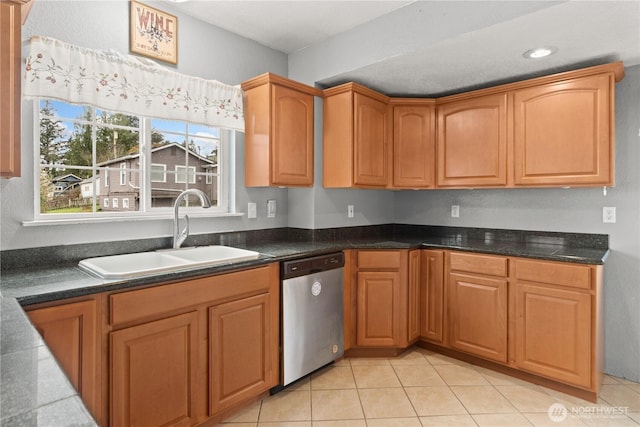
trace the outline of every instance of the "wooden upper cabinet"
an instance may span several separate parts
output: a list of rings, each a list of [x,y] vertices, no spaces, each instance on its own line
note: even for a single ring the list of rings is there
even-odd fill
[[[313,163],[314,159],[314,96],[321,96],[321,92],[317,89],[268,73],[257,77],[242,84],[245,95],[244,103],[245,125],[245,183],[246,187],[267,186],[312,186],[314,175]]]
[[[502,93],[449,102],[438,105],[437,163],[437,187],[494,187],[507,186],[507,93]]]
[[[615,83],[612,73],[588,77],[578,78],[516,91],[514,95],[514,103],[515,115],[514,120],[515,132],[514,147],[515,185],[530,186],[587,185],[614,185],[614,156],[613,135],[614,113],[613,96]]]
[[[21,173],[20,145],[21,139],[21,41],[22,7],[26,8],[29,4],[22,6],[22,2],[4,1],[0,1],[0,177],[18,177]]]
[[[385,188],[389,182],[390,158],[391,154],[389,141],[390,135],[390,115],[387,97],[355,83],[348,83],[324,91],[323,126],[323,187],[338,188],[360,187],[367,188]]]
[[[393,179],[392,186],[396,188],[434,188],[435,184],[435,100],[392,99],[393,109]]]

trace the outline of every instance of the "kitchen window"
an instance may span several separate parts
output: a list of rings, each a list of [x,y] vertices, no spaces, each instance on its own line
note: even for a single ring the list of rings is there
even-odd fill
[[[178,194],[187,189],[197,188],[205,192],[211,200],[213,212],[228,213],[231,168],[229,152],[234,131],[185,122],[151,118],[109,111],[84,105],[76,105],[49,99],[40,99],[35,104],[40,140],[36,171],[39,175],[36,180],[36,220],[76,218],[167,216],[172,214],[172,206]],[[185,206],[200,206],[200,200],[188,197]],[[194,214],[211,214],[211,210],[197,209]],[[122,199],[124,203],[118,204],[117,199]]]

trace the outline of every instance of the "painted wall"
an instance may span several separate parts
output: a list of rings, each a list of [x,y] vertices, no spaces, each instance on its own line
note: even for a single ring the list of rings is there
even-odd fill
[[[420,191],[332,190],[322,188],[321,158],[322,154],[322,108],[316,108],[316,171],[314,188],[304,193],[305,203],[289,212],[289,225],[318,228],[354,225],[380,224],[389,222],[432,225],[444,225],[609,234],[611,253],[606,266],[605,279],[605,348],[607,373],[640,381],[640,167],[639,131],[640,118],[640,65],[626,69],[626,78],[616,86],[616,187],[608,190],[608,195],[604,197],[602,188],[578,189],[478,190]],[[289,55],[289,78],[313,85],[319,82],[339,80],[340,75],[416,48],[416,43],[428,43],[445,36],[455,22],[448,22],[445,10],[430,17],[420,16],[420,4],[416,3],[347,32]],[[617,207],[617,224],[602,224],[602,206]],[[355,204],[356,218],[350,221],[346,216],[346,204]],[[450,218],[450,208],[452,204],[460,205],[460,218]],[[510,7],[518,7],[517,2],[502,2],[502,13],[508,15]],[[477,18],[489,24],[492,18],[479,9]],[[542,8],[544,4],[532,2],[529,7]],[[430,18],[434,20],[431,26],[424,22]],[[294,195],[290,192],[290,206]]]
[[[33,133],[33,106],[31,101],[23,101],[22,139],[23,143],[22,178],[0,181],[1,226],[0,245],[2,250],[39,246],[171,236],[171,219],[77,225],[57,225],[26,227],[21,222],[33,219],[33,148],[38,138]],[[221,81],[233,85],[268,71],[287,75],[287,55],[188,16],[177,14],[179,26],[178,65],[161,64],[180,73]],[[39,1],[35,3],[23,30],[23,41],[34,35],[50,36],[76,45],[98,49],[112,49],[124,53],[129,53],[129,2],[124,0],[110,1]],[[235,205],[238,211],[244,212],[248,201],[256,202],[258,206],[258,220],[243,217],[191,218],[191,234],[224,231],[281,227],[287,226],[287,189],[248,189],[244,187],[244,135],[239,132],[236,143],[236,176],[237,188]],[[278,215],[273,219],[266,219],[266,203],[267,199],[276,199],[278,206]],[[171,13],[170,4],[146,3]]]

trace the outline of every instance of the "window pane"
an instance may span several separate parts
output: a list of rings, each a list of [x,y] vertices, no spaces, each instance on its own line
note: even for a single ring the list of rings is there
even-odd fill
[[[113,165],[118,167],[100,169],[99,174],[100,182],[109,181],[109,186],[100,185],[100,193],[99,193],[101,209],[103,211],[115,212],[128,211],[136,211],[140,210],[140,176],[138,159],[133,160],[125,163],[125,169],[119,165]],[[123,204],[124,199],[128,200],[128,206]]]
[[[85,213],[90,213],[94,211],[93,200],[97,182],[91,176],[84,180],[81,176],[92,172],[84,170],[72,169],[67,168],[63,169],[57,169],[53,177],[52,174],[53,170],[43,166],[40,175],[40,212],[52,214]]]

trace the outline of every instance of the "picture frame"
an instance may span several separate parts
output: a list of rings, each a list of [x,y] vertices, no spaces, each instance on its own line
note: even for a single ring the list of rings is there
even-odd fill
[[[159,10],[134,0],[130,0],[130,52],[158,60],[173,64],[177,64],[178,58],[178,21],[176,16]]]

